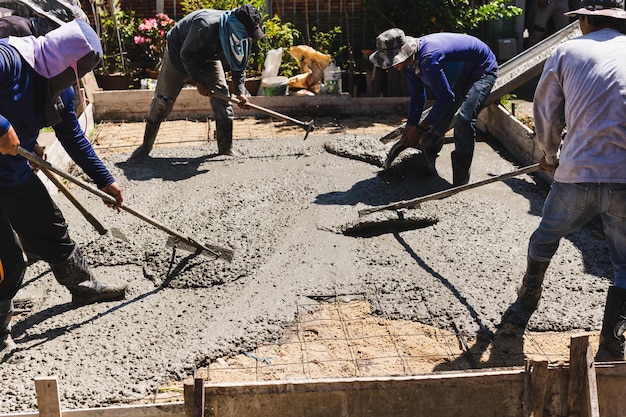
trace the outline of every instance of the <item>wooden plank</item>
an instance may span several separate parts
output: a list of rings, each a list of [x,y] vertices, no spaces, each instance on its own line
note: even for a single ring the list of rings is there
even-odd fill
[[[193,417],[204,417],[205,394],[204,393],[204,378],[194,378],[194,408]]]
[[[205,390],[210,406],[205,408],[206,417],[283,417],[320,417],[349,415],[357,417],[406,417],[420,415],[453,415],[457,417],[481,416],[486,417],[521,417],[524,376],[524,369],[487,372],[468,372],[407,377],[327,379],[310,381],[264,382],[241,384],[207,384]]]
[[[546,386],[548,375],[548,360],[542,360],[538,361],[528,360],[525,366],[526,374],[524,392],[524,417],[543,417],[543,413],[545,400]]]
[[[310,97],[285,96],[275,97],[256,96],[249,99],[252,103],[292,117],[301,116],[313,117],[317,116],[340,115],[349,116],[356,115],[387,114],[406,114],[409,101],[407,97],[364,97],[354,98],[347,95],[325,95]],[[121,91],[93,91],[93,114],[96,121],[106,120],[113,121],[143,121],[147,116],[154,91],[148,90],[125,90]],[[200,95],[195,88],[181,90],[171,114],[167,116],[169,120],[186,119],[194,119],[205,120],[213,117],[209,99]],[[251,108],[243,109],[236,107],[235,112],[236,117],[249,117],[268,118],[267,114]]]
[[[248,396],[249,401],[262,403],[267,400],[265,396],[273,396],[270,409],[288,406],[290,392],[297,396],[310,394],[315,401],[315,392],[321,393],[322,403],[329,397],[336,405],[336,398],[342,398],[348,404],[352,395],[361,393],[363,407],[351,416],[373,416],[376,405],[370,411],[366,404],[381,397],[380,406],[392,411],[404,407],[405,415],[423,415],[488,416],[501,417],[509,415],[522,416],[522,401],[525,396],[524,368],[506,370],[449,372],[433,375],[405,377],[337,379],[298,381],[275,381],[271,382],[208,384],[206,388],[205,416],[226,416],[225,411],[218,408],[225,403],[224,396],[242,400]],[[193,381],[185,381],[185,401],[161,404],[118,406],[90,409],[62,410],[62,417],[193,417]],[[626,381],[626,362],[600,363],[595,366],[597,382],[600,413],[601,417],[625,417],[626,397],[623,392]],[[544,406],[544,415],[566,415],[569,368],[565,366],[548,366],[548,384]],[[441,395],[445,397],[438,409],[439,414],[408,414],[408,412],[424,408],[424,404],[415,406],[412,404],[432,396],[431,403],[436,403]],[[491,396],[499,395],[504,391],[506,396],[518,400],[517,405],[506,402],[507,407],[515,406],[517,410],[509,413],[500,401],[494,403]],[[463,397],[489,397],[490,401],[479,410],[466,408],[469,399]],[[304,415],[311,417],[316,415],[305,409],[300,415],[296,412],[302,408],[296,403],[296,407],[286,408],[290,417]],[[0,414],[0,417],[40,417],[38,412]],[[276,415],[265,410],[257,414],[241,412],[238,417]],[[375,417],[397,415],[390,412],[384,412]],[[507,384],[507,388],[497,387],[499,383]],[[457,397],[461,398],[461,404],[455,403]],[[476,385],[475,389],[464,389]]]
[[[193,382],[185,381],[184,386],[184,411],[185,417],[193,417],[194,413],[194,386]]]
[[[37,403],[40,417],[61,417],[61,413],[60,406],[57,379],[54,377],[37,377],[35,380],[35,386],[37,399]]]
[[[598,395],[594,362],[592,353],[589,347],[589,334],[578,334],[571,337],[570,352],[570,367],[568,391],[568,416],[573,417],[599,417]]]

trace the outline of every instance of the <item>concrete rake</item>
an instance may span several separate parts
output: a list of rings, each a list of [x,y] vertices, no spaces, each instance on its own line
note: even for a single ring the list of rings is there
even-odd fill
[[[159,229],[169,234],[175,239],[174,242],[179,242],[183,248],[191,247],[194,248],[197,254],[211,255],[216,258],[220,258],[230,262],[233,257],[233,250],[228,248],[221,247],[214,245],[206,245],[199,242],[194,238],[174,230],[149,216],[124,204],[120,208]],[[42,169],[48,170],[53,172],[97,196],[109,203],[116,205],[116,200],[108,194],[70,174],[59,169],[48,162],[42,159],[37,155],[28,151],[20,146],[17,153]]]

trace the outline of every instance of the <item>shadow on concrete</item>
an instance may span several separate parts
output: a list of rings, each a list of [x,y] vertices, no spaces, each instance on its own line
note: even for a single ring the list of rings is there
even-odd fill
[[[168,181],[177,181],[187,179],[200,174],[208,172],[208,169],[200,169],[200,166],[208,160],[219,155],[213,154],[195,158],[158,158],[148,157],[120,162],[115,165],[122,170],[128,179],[136,181],[144,181],[159,178]]]
[[[376,176],[356,183],[348,191],[337,191],[321,194],[316,198],[315,203],[321,205],[346,205],[353,206],[361,203],[372,206],[386,205],[395,202],[417,198],[450,188],[451,184],[446,180],[437,175],[431,175],[424,172],[421,168],[419,154],[413,157],[404,159],[401,163],[394,165],[391,169],[378,171]]]

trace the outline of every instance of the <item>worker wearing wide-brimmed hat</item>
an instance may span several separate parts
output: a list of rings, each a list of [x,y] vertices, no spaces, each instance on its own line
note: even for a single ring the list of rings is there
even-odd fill
[[[445,133],[449,128],[456,114],[457,118],[454,127],[454,137],[455,149],[452,153],[453,185],[468,184],[476,137],[475,127],[477,116],[497,79],[498,65],[495,55],[485,43],[471,35],[452,33],[436,33],[417,38],[406,35],[401,29],[393,28],[380,34],[376,40],[377,51],[370,55],[370,62],[383,69],[395,68],[405,72],[409,84],[410,100],[406,125],[401,140],[390,149],[384,168],[389,168],[394,159],[407,147],[413,147],[421,150],[425,158],[425,168],[427,173],[436,175],[435,160],[443,145]],[[426,101],[426,87],[430,88],[435,98],[435,102],[429,114],[420,122]]]
[[[554,181],[543,206],[541,222],[530,238],[527,255],[527,266],[517,300],[505,313],[502,322],[524,326],[539,303],[546,270],[562,239],[597,216],[601,217],[611,262],[614,268],[613,284],[608,289],[597,361],[625,360],[626,302],[626,169],[626,55],[626,36],[622,33],[626,19],[623,1],[584,0],[578,9],[566,13],[577,18],[583,35],[560,44],[546,61],[534,96],[534,118],[537,142],[544,155],[540,163],[540,170],[554,172]]]

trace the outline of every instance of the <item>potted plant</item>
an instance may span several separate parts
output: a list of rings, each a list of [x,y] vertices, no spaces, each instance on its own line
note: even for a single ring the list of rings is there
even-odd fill
[[[97,11],[95,18],[95,27],[100,39],[103,52],[102,62],[94,71],[98,85],[105,90],[114,89],[127,89],[135,86],[137,71],[132,67],[127,55],[125,47],[133,37],[135,30],[135,21],[134,12],[126,12],[120,9],[118,0],[100,0],[96,3]]]
[[[146,18],[139,22],[137,26],[136,32],[133,38],[135,44],[139,45],[148,57],[150,63],[148,68],[146,68],[146,73],[152,78],[156,78],[161,67],[164,53],[165,53],[167,32],[177,23],[165,13],[161,13],[152,18]]]

